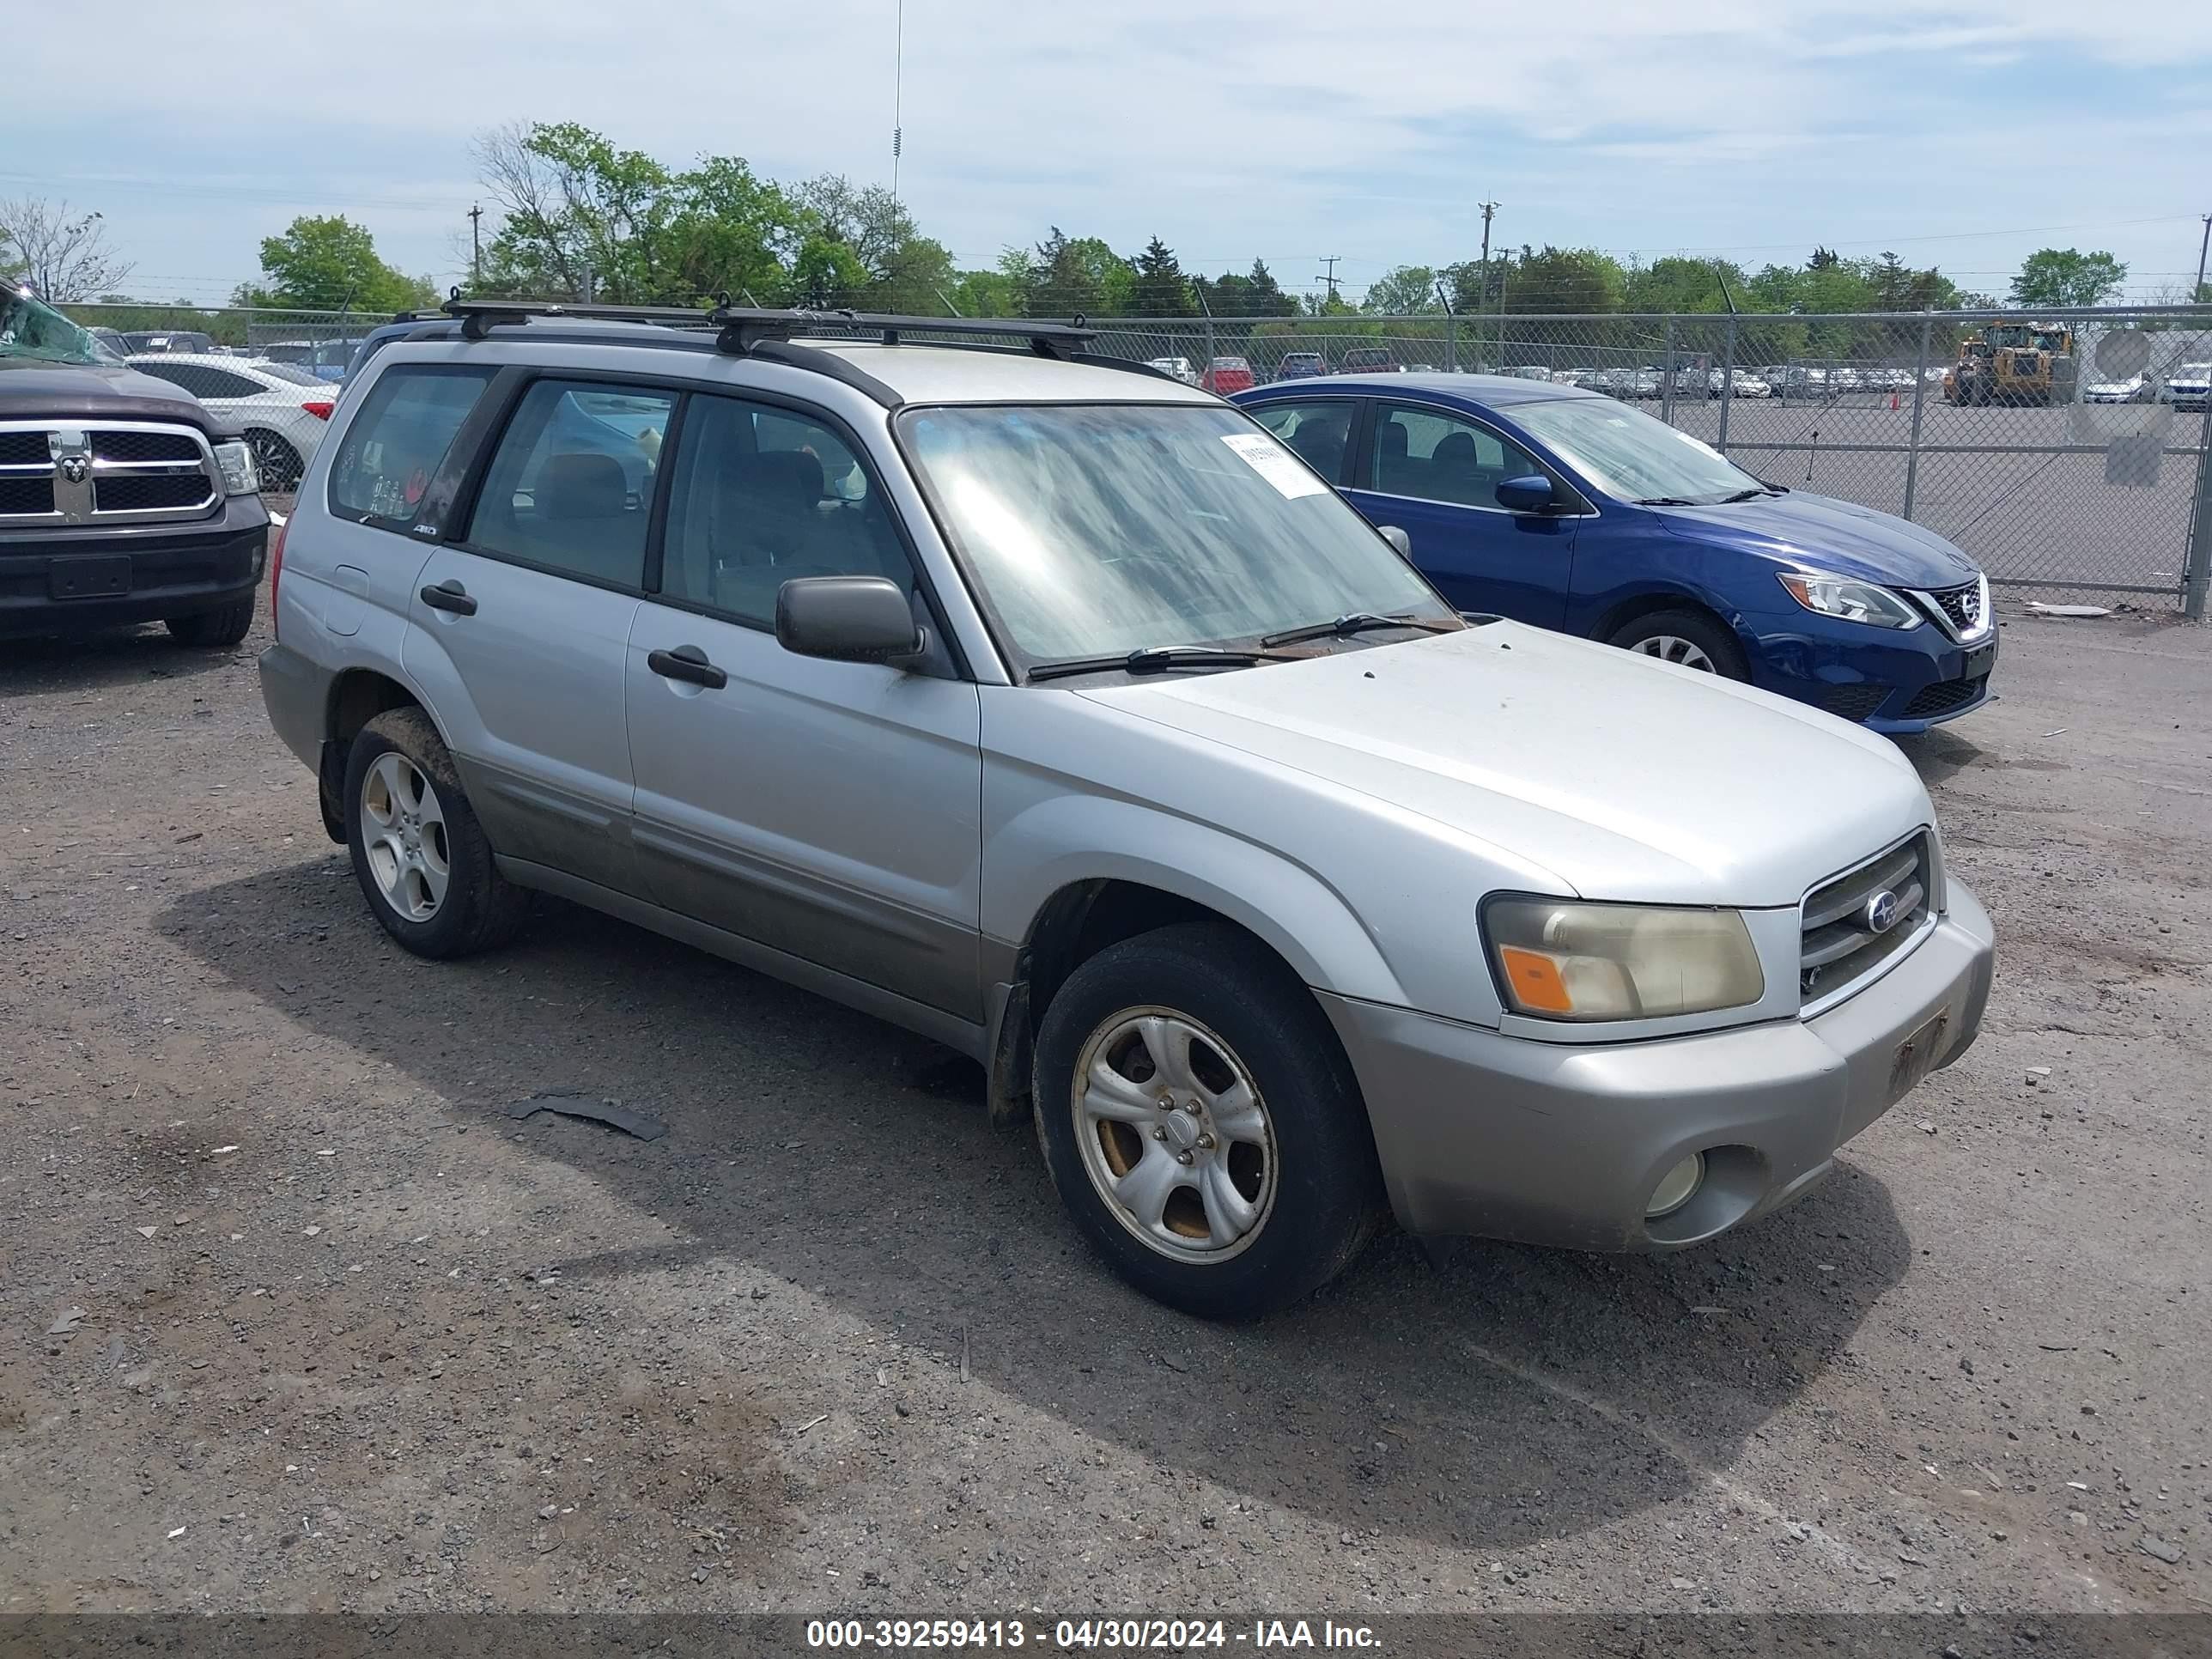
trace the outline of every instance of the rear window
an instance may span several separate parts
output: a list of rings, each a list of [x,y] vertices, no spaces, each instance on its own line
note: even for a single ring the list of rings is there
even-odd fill
[[[411,522],[458,430],[494,373],[490,368],[427,366],[395,368],[377,381],[347,428],[330,472],[329,502],[332,512],[349,518],[402,525]]]
[[[292,364],[270,362],[258,362],[252,365],[256,370],[274,379],[295,385],[320,387],[328,386],[329,382],[320,376]]]

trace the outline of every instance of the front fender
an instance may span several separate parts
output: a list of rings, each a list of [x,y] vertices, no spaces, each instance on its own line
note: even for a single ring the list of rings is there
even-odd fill
[[[1125,799],[1054,793],[1025,805],[993,828],[984,846],[983,931],[1009,946],[1026,942],[1034,921],[1055,893],[1076,882],[1119,879],[1151,887],[1204,906],[1243,926],[1276,951],[1310,987],[1339,995],[1397,1006],[1410,1000],[1373,939],[1343,896],[1318,874],[1271,848],[1158,807]]]

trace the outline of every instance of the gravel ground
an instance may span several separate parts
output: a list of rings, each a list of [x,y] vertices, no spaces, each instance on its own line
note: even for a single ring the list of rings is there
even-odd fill
[[[1910,748],[1939,798],[1954,867],[1982,892],[2002,932],[1998,987],[1981,1044],[1847,1149],[1836,1178],[1789,1212],[1687,1255],[1618,1260],[1466,1244],[1439,1268],[1394,1237],[1304,1310],[1255,1328],[1200,1325],[1123,1291],[1073,1241],[1028,1140],[986,1127],[974,1069],[920,1040],[627,927],[549,902],[514,948],[460,965],[416,962],[385,940],[319,824],[311,781],[266,730],[250,653],[183,653],[156,631],[0,653],[0,1611],[508,1609],[1237,1613],[1559,1609],[2204,1609],[2212,1597],[2206,1069],[2212,1064],[2212,635],[2172,623],[2014,620],[2007,627],[2001,703]],[[665,1120],[659,1140],[504,1107],[556,1086],[619,1098]]]

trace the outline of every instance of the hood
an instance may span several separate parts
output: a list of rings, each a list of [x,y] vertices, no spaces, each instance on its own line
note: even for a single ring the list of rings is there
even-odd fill
[[[69,366],[0,356],[0,419],[44,418],[96,422],[103,418],[161,421],[193,425],[212,438],[232,434],[227,427],[180,386],[123,366]]]
[[[1889,586],[1921,589],[1949,588],[1974,580],[1979,570],[1969,558],[1942,537],[1897,517],[1844,501],[1793,490],[1786,495],[1725,505],[1648,509],[1677,535],[1765,555],[1781,562],[1803,564]]]
[[[1078,695],[1396,805],[1554,873],[1560,889],[1587,898],[1768,907],[1794,906],[1814,884],[1934,819],[1919,777],[1893,744],[1803,705],[1668,664],[1508,622],[1407,643],[1355,649],[1299,662],[1086,690]]]

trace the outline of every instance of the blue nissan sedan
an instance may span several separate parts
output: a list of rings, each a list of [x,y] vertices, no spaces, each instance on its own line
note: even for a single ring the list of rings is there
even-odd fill
[[[1232,398],[1339,489],[1372,523],[1404,531],[1413,562],[1462,610],[1497,613],[1750,683],[1890,734],[1914,733],[1984,702],[1998,645],[1985,577],[1963,553],[1932,532],[1876,510],[1763,482],[1692,436],[1604,395],[1527,380],[1468,374],[1395,374],[1273,384]]]

